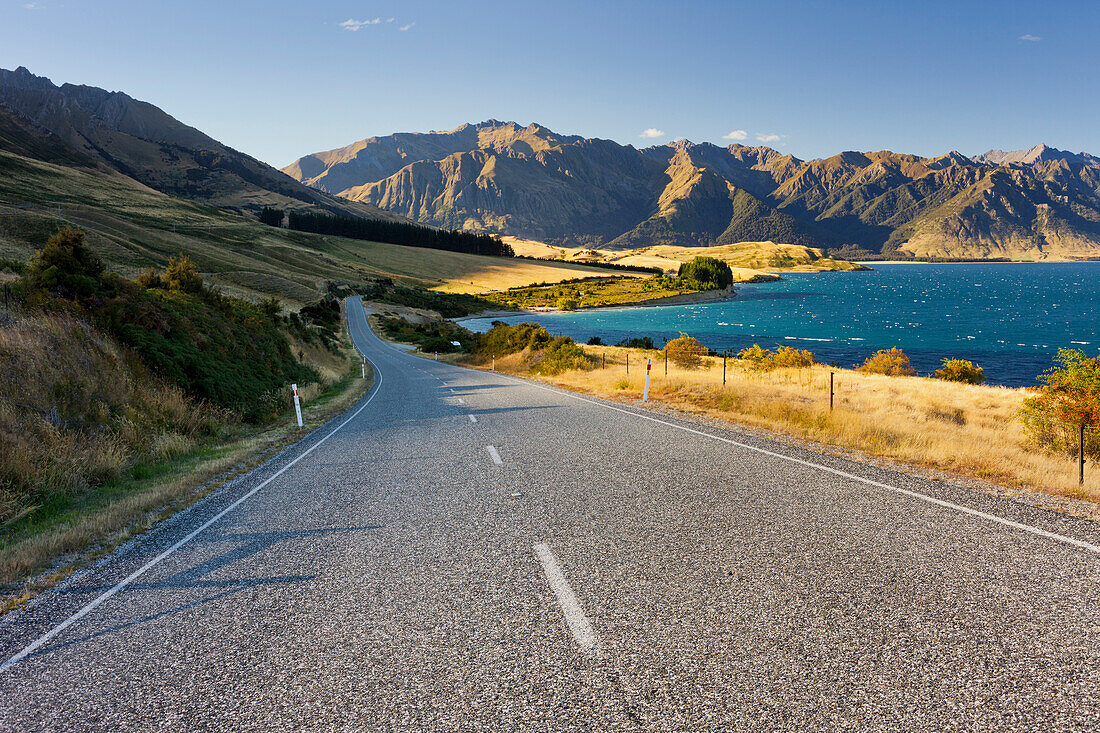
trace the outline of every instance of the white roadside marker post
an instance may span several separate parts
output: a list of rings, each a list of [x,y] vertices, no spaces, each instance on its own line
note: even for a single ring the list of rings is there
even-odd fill
[[[645,381],[643,398],[643,402],[648,402],[649,385],[650,381],[650,376],[652,364],[652,358],[647,359]]]
[[[303,427],[303,423],[298,390],[296,383],[291,386],[292,388],[293,400],[296,413],[297,425],[299,428]]]
[[[492,366],[491,371],[495,372],[495,355],[493,355],[492,358]]]
[[[362,363],[362,378],[365,379],[365,359]]]

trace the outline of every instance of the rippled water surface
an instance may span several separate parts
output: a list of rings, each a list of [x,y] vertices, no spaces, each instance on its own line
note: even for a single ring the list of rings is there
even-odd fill
[[[1036,376],[1050,367],[1059,347],[1078,348],[1090,356],[1100,355],[1100,263],[1016,264],[957,264],[875,265],[871,272],[784,275],[781,282],[739,286],[735,300],[692,305],[615,309],[504,318],[511,323],[536,319],[554,333],[568,335],[582,342],[596,335],[609,344],[631,336],[651,336],[658,345],[682,331],[693,335],[714,350],[739,350],[755,343],[768,347],[783,345],[814,351],[818,361],[850,366],[882,347],[902,347],[922,374],[931,373],[946,356],[970,359],[984,367],[989,382],[1017,386],[1036,384]],[[465,324],[476,331],[489,328],[489,319],[474,319]]]

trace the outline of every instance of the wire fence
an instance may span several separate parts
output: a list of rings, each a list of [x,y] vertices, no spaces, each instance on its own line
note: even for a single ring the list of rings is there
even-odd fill
[[[828,410],[859,409],[852,404],[853,389],[860,389],[844,378],[845,371],[813,369],[784,369],[779,373],[753,369],[752,362],[727,352],[715,352],[703,347],[689,345],[681,351],[660,349],[636,351],[603,348],[596,358],[596,367],[604,369],[621,369],[624,376],[635,377],[645,374],[647,363],[651,361],[651,374],[655,379],[668,378],[680,381],[694,377],[715,386],[748,378],[799,387],[808,392],[821,395],[823,401],[827,394]],[[1037,410],[1024,408],[1018,416],[1030,438],[1028,449],[1061,457],[1073,463],[1080,484],[1085,480],[1085,465],[1091,461],[1100,461],[1100,427],[1059,420]],[[965,424],[964,410],[944,408],[945,412],[935,414],[940,419]]]

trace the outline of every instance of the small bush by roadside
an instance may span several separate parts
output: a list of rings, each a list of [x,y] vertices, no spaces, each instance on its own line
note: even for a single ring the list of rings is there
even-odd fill
[[[682,332],[679,337],[671,340],[666,344],[663,350],[670,360],[677,366],[684,369],[699,369],[703,363],[702,357],[708,354],[708,349],[696,339]]]
[[[425,323],[414,323],[399,317],[380,316],[379,320],[384,336],[393,340],[416,345],[424,352],[433,353],[471,352],[477,345],[477,335],[450,321],[442,320]],[[453,342],[458,342],[458,346]]]
[[[971,384],[982,384],[986,381],[983,368],[968,360],[945,358],[941,367],[932,374],[933,378],[956,382]]]
[[[895,347],[878,351],[870,357],[861,365],[856,367],[857,371],[865,373],[878,374],[889,376],[914,376],[918,373],[912,366],[908,356],[900,349]]]
[[[753,369],[768,370],[783,367],[809,367],[815,364],[814,354],[807,350],[797,350],[786,346],[782,346],[773,351],[764,349],[755,344],[751,347],[738,352],[738,358],[747,361]]]

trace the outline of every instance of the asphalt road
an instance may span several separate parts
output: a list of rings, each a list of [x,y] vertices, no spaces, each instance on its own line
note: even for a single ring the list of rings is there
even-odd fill
[[[360,309],[349,303],[353,338],[378,371],[374,389],[361,403],[281,454],[0,623],[0,730],[1096,730],[1100,719],[1100,526],[922,479],[488,373],[461,369],[404,353],[370,335]]]

